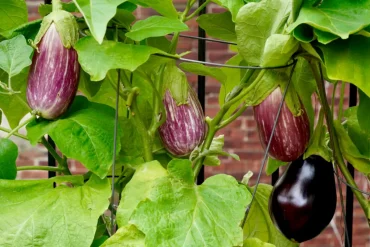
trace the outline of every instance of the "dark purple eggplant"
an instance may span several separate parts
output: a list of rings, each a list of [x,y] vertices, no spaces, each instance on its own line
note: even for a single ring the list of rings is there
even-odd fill
[[[206,128],[205,117],[199,101],[194,91],[189,86],[188,100],[188,104],[177,105],[169,90],[167,90],[164,96],[163,102],[165,106],[167,118],[164,124],[158,129],[163,143],[168,152],[179,157],[189,155],[204,139]]]
[[[301,157],[297,160],[291,163],[283,175],[275,185],[269,200],[269,210],[271,218],[277,228],[289,239],[300,243],[313,238],[320,234],[330,222],[334,215],[336,208],[336,200],[337,202],[335,181],[333,167],[332,163],[328,162],[321,157],[313,155],[305,160]]]
[[[63,45],[59,34],[54,23],[52,23],[42,38],[38,46],[38,51],[35,52],[29,74],[27,92],[27,100],[29,105],[37,115],[47,119],[53,119],[57,118],[67,111],[75,96],[77,91],[79,78],[80,69],[77,52],[71,47],[67,48]]]
[[[303,113],[299,116],[295,117],[291,112],[285,102],[284,103],[281,112],[269,150],[269,155],[278,160],[286,162],[290,162],[299,158],[304,152],[309,142],[310,136],[310,128],[308,116],[302,104]],[[261,143],[264,149],[266,149],[273,127],[282,97],[281,90],[277,88],[260,104],[254,107],[254,116],[257,123],[258,130]]]

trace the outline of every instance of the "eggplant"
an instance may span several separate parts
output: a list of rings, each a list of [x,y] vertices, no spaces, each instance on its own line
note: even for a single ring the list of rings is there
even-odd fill
[[[77,52],[72,47],[66,48],[63,44],[55,24],[51,23],[38,45],[38,50],[35,52],[29,74],[27,90],[27,100],[29,105],[33,110],[35,114],[46,119],[55,119],[65,113],[75,97],[78,87],[80,69]]]
[[[310,128],[308,116],[302,104],[301,105],[302,112],[300,116],[295,117],[291,112],[284,101],[281,113],[271,143],[269,151],[269,155],[275,159],[286,162],[290,162],[299,158],[305,151],[310,139]],[[281,100],[282,100],[282,94],[279,88],[277,88],[260,104],[254,107],[254,116],[256,121],[260,139],[263,148],[266,149],[273,127]]]
[[[274,187],[269,199],[269,210],[270,216],[275,225],[287,238],[300,243],[312,239],[321,233],[330,222],[334,215],[336,208],[337,199],[333,165],[319,156],[313,155],[305,160],[301,157],[295,161],[291,163],[283,175],[279,179]]]
[[[163,102],[166,112],[166,122],[159,127],[159,134],[165,147],[168,152],[177,157],[187,156],[204,140],[206,129],[205,116],[199,101],[194,91],[189,87],[188,100],[187,104],[178,105],[168,89],[164,96]]]

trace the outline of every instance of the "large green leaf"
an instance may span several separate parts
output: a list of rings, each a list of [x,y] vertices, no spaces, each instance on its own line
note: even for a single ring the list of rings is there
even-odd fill
[[[358,35],[352,35],[349,39],[343,40],[336,40],[326,45],[320,45],[318,46],[321,50],[323,54],[323,59],[325,63],[326,71],[328,78],[334,80],[341,80],[350,82],[360,88],[370,98],[370,84],[368,83],[370,80],[370,75],[368,72],[368,68],[370,65],[370,49],[367,48],[370,46],[370,38]]]
[[[68,157],[79,161],[92,172],[103,178],[106,176],[113,162],[113,140],[115,112],[111,107],[100,104],[88,102],[85,97],[77,96],[70,109],[65,116],[55,121],[39,120],[32,122],[27,126],[28,136],[32,144],[36,144],[39,139],[45,134],[49,134],[53,139],[61,152]],[[121,147],[120,142],[117,142],[117,154]],[[118,131],[118,138],[121,138],[121,131]]]
[[[227,11],[223,13],[220,13],[204,14],[197,18],[197,21],[200,27],[205,30],[208,35],[213,37],[219,39],[232,42],[236,42],[235,24],[232,20],[231,13]]]
[[[251,196],[244,185],[240,185],[233,177],[225,175],[217,175],[207,179],[202,185],[198,186],[194,185],[194,179],[190,160],[174,160],[169,163],[167,168],[169,176],[158,179],[149,193],[147,199],[141,202],[131,218],[130,223],[135,224],[146,236],[145,242],[146,246],[203,246],[222,247],[242,245],[242,229],[238,226],[243,218],[245,208],[250,201]]]
[[[113,18],[116,14],[117,6],[126,1],[124,0],[73,0],[77,7],[84,17],[87,24],[92,34],[98,43],[102,44],[109,20]]]
[[[236,21],[236,29],[238,48],[240,53],[248,64],[255,65],[260,65],[262,57],[266,49],[270,49],[270,46],[265,46],[266,42],[271,35],[282,33],[284,25],[285,24],[291,9],[291,1],[287,0],[261,0],[263,1],[249,3],[242,7],[237,16]],[[279,44],[284,48],[279,48],[278,50],[288,51],[290,49],[289,44],[294,46],[297,44],[290,44],[288,38],[286,46],[285,43]],[[265,59],[263,63],[269,63]],[[274,49],[278,49],[275,46]]]
[[[248,215],[246,223],[244,227],[244,239],[253,238],[257,238],[264,242],[268,243],[273,244],[277,247],[298,247],[299,244],[291,242],[282,235],[278,229],[274,226],[269,214],[268,209],[268,203],[270,195],[272,191],[272,186],[265,184],[259,184],[255,197]]]
[[[333,34],[342,38],[343,39],[347,39],[349,35],[359,31],[370,24],[370,0],[356,1],[348,1],[326,0],[325,1],[304,1],[299,13],[297,20],[288,27],[288,32],[303,24],[307,24],[319,30]],[[320,2],[320,4],[316,3]]]
[[[260,240],[257,238],[249,238],[244,240],[243,247],[274,247],[276,246],[268,243],[265,243]]]
[[[171,0],[127,0],[124,2],[128,1],[140,5],[144,7],[149,7],[155,10],[162,15],[169,18],[176,19],[178,18],[178,14],[176,9],[173,4],[173,1]]]
[[[22,0],[2,0],[0,6],[0,16],[1,14],[0,23],[0,32],[6,31],[14,28],[28,21],[28,15],[26,2]]]
[[[11,39],[0,42],[0,68],[6,72],[7,72],[10,78],[20,73],[24,68],[29,66],[32,62],[30,58],[33,51],[33,49],[28,45],[26,40],[23,35],[19,35]]]
[[[32,39],[30,40],[34,40],[40,28],[41,22],[41,20],[36,20],[34,21],[28,22],[19,26],[16,27],[16,28],[5,31],[0,33],[0,40],[5,39],[9,39],[15,37],[19,35],[23,35],[26,39],[27,40]]]
[[[99,81],[104,79],[109,70],[114,69],[126,69],[132,71],[136,70],[139,66],[143,64],[154,54],[165,54],[162,51],[152,47],[139,45],[132,45],[120,43],[112,41],[105,41],[100,45],[91,37],[87,37],[79,40],[75,47],[78,53],[80,63],[85,72],[91,75],[91,81]]]
[[[242,0],[212,0],[215,2],[219,5],[224,7],[226,8],[231,12],[232,16],[232,19],[234,22],[239,11],[242,7],[244,5],[244,1]]]
[[[12,81],[12,87],[14,91],[18,91],[21,92],[13,95],[0,94],[0,108],[3,112],[7,119],[11,128],[15,128],[19,123],[22,118],[29,112],[32,112],[28,105],[26,99],[27,78],[28,74],[28,69],[24,69],[21,73],[11,79]],[[8,80],[8,74],[0,69],[0,81],[4,81],[4,82]]]
[[[0,179],[7,179],[12,180],[16,178],[17,172],[16,164],[16,160],[18,156],[18,146],[11,141],[12,140],[0,138]]]
[[[117,210],[117,224],[121,227],[127,225],[132,214],[137,207],[137,205],[147,197],[154,184],[156,179],[163,178],[161,177],[167,176],[167,172],[161,165],[158,161],[153,161],[137,166],[134,176],[126,186],[122,192],[120,204]]]
[[[65,177],[59,177],[47,180],[14,181],[0,180],[0,205],[1,209],[0,214],[1,218],[0,227],[0,246],[27,246],[44,247],[48,246],[89,247],[93,240],[99,216],[107,209],[109,203],[110,191],[110,182],[106,179],[102,180],[94,176],[84,185],[82,176],[74,177],[69,176]],[[53,186],[54,182],[60,185],[55,188]],[[73,187],[68,186],[68,183],[72,183]]]
[[[130,32],[126,33],[126,36],[136,41],[140,41],[150,37],[158,37],[166,35],[170,33],[177,32],[186,31],[188,30],[188,26],[179,20],[169,18],[160,16],[152,16],[144,20],[138,21],[131,28]]]
[[[119,228],[117,232],[102,245],[100,246],[103,247],[145,247],[145,235],[140,231],[133,225],[127,225],[127,226]]]

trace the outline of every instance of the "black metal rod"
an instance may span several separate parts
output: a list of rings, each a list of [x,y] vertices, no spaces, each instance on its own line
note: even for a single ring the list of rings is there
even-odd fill
[[[198,98],[202,107],[203,111],[205,111],[205,83],[206,79],[205,76],[198,76]],[[198,60],[201,61],[206,61],[206,40],[203,39],[199,39],[198,42]],[[204,166],[202,166],[197,179],[197,184],[201,184],[204,182],[205,176]],[[198,27],[198,36],[201,38],[205,38],[206,36],[206,32],[202,28]],[[200,6],[205,3],[206,0],[199,0],[199,6]],[[200,13],[200,15],[205,14],[206,12],[206,8],[204,8]]]
[[[346,235],[345,243],[345,247],[352,247],[353,233],[353,202],[354,196],[353,198],[353,193],[350,187],[346,186],[346,219],[348,235]],[[350,84],[349,105],[350,107],[358,105],[357,104],[357,87],[351,84]],[[347,165],[349,171],[353,178],[354,178],[354,168],[349,162]]]
[[[274,173],[273,171],[271,178],[271,182],[272,186],[274,186],[278,180],[279,178],[279,167]]]

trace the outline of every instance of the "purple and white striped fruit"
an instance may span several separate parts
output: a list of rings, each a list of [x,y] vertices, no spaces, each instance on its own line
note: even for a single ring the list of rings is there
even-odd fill
[[[203,141],[206,130],[206,125],[203,111],[199,101],[194,91],[189,86],[188,100],[188,104],[177,105],[169,90],[167,90],[164,96],[163,102],[165,106],[167,118],[164,124],[159,129],[160,136],[167,151],[174,155],[179,157],[188,155]]]
[[[281,112],[269,150],[269,155],[274,158],[281,161],[288,162],[296,160],[304,153],[310,138],[310,129],[309,120],[306,112],[304,109],[303,105],[301,106],[303,111],[300,116],[295,117],[291,112],[285,102],[284,103]],[[273,127],[282,97],[281,90],[277,88],[260,104],[254,107],[254,115],[258,129],[261,143],[264,149],[266,149]]]
[[[35,52],[30,70],[28,79],[27,98],[29,106],[33,109],[36,114],[46,119],[53,119],[57,118],[67,111],[75,96],[77,91],[79,78],[80,69],[77,52],[71,47],[67,49],[63,44],[61,38],[54,23],[51,23],[38,45],[38,51]]]

